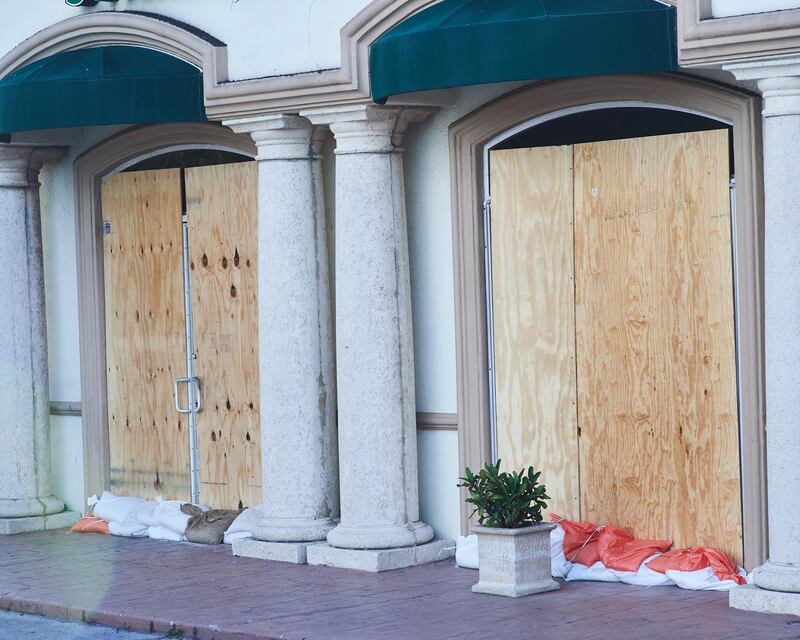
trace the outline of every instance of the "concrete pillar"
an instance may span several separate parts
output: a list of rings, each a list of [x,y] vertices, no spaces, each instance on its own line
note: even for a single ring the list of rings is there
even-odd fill
[[[49,439],[50,427],[45,297],[38,183],[38,172],[48,155],[29,147],[0,145],[0,296],[5,310],[0,315],[0,437],[3,443],[0,453],[0,533],[15,533],[67,525],[76,519],[74,514],[54,518],[50,515],[64,511],[64,504],[52,495],[50,484],[50,458]]]
[[[304,562],[306,543],[325,539],[338,513],[338,475],[336,433],[336,403],[325,217],[318,137],[309,121],[294,115],[277,115],[225,123],[236,131],[249,133],[257,145],[259,170],[259,327],[260,397],[265,515],[254,533],[255,541],[240,541],[233,552],[238,555]]]
[[[799,59],[735,64],[730,68],[740,80],[756,80],[763,97],[765,221],[764,261],[765,295],[766,441],[767,445],[769,560],[754,571],[755,585],[731,591],[731,606],[744,609],[800,614],[800,409],[800,237],[796,231],[800,220],[800,57]]]
[[[304,113],[315,123],[328,124],[336,139],[336,219],[335,223],[336,335],[341,514],[341,523],[327,535],[329,545],[309,548],[308,563],[376,570],[436,559],[437,548],[408,551],[433,539],[433,528],[419,520],[413,346],[408,248],[400,140],[409,120],[424,117],[422,112],[365,105]]]

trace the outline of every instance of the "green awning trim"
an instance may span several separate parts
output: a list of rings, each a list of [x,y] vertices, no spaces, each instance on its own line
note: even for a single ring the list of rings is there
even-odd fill
[[[158,51],[133,46],[105,46],[64,52],[38,60],[17,70],[0,80],[0,133],[6,133],[55,128],[142,123],[204,121],[202,72],[190,64]]]
[[[382,36],[369,48],[372,98],[382,104],[389,96],[420,91],[498,82],[581,76],[633,73],[672,72],[678,70],[675,8],[654,0],[444,0],[402,21]]]

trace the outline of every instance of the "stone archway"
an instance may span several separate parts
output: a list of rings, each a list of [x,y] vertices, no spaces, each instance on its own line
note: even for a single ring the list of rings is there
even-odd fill
[[[485,148],[505,132],[559,116],[569,111],[610,103],[635,103],[690,111],[729,123],[733,128],[737,183],[736,197],[737,229],[735,251],[738,267],[735,277],[738,292],[743,501],[745,546],[745,560],[748,567],[756,566],[766,558],[766,495],[764,425],[763,308],[762,276],[763,270],[762,243],[763,231],[759,104],[756,96],[688,77],[635,75],[568,79],[536,83],[488,103],[452,125],[450,132],[450,150],[454,261],[460,466],[480,467],[491,457],[488,360],[483,219]],[[468,512],[462,502],[462,529],[468,527]]]

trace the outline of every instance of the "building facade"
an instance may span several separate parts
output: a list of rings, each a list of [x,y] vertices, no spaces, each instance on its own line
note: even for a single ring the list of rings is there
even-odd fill
[[[365,568],[389,568],[403,549],[406,564],[435,559],[468,527],[468,513],[456,486],[461,470],[495,459],[542,468],[559,514],[639,529],[642,534],[722,547],[756,574],[756,586],[732,591],[731,603],[744,608],[800,613],[800,527],[797,523],[800,437],[793,418],[798,388],[800,245],[793,234],[800,141],[800,2],[618,0],[601,10],[594,3],[397,0],[304,1],[122,0],[75,8],[54,0],[33,0],[16,10],[6,6],[0,43],[0,193],[4,311],[0,327],[0,434],[0,531],[63,527],[99,491],[190,499],[224,507],[267,505],[256,533],[264,556],[305,560],[308,543],[321,541],[307,560]]]

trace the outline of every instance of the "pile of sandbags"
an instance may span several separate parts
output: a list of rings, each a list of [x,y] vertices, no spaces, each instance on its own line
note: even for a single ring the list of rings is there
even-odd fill
[[[551,575],[571,581],[585,580],[590,581],[617,582],[642,586],[658,586],[675,585],[684,589],[701,590],[727,590],[748,581],[745,571],[736,565],[723,551],[711,548],[697,547],[669,551],[672,540],[639,540],[623,529],[567,520],[553,514],[552,519],[558,525],[551,533]],[[478,569],[477,536],[459,537],[456,553],[457,566]]]
[[[105,490],[100,498],[93,496],[88,502],[91,512],[72,529],[77,532],[98,532],[127,537],[147,537],[158,540],[187,541],[206,544],[231,543],[234,539],[252,537],[252,531],[263,515],[263,505],[242,510],[209,510],[204,507],[192,505],[178,500],[162,500],[148,501],[141,498],[116,495]]]

